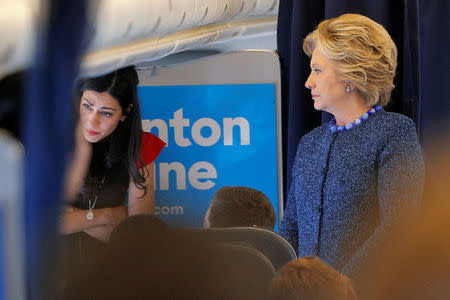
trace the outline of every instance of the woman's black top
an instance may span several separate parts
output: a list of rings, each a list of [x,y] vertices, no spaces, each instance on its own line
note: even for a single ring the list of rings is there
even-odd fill
[[[89,171],[85,181],[75,201],[72,206],[87,211],[89,208],[89,199],[92,207],[95,201],[93,209],[97,209],[120,206],[125,204],[128,190],[130,177],[128,172],[126,156],[114,165],[107,168],[105,158],[107,150],[105,143],[98,143],[95,147]],[[76,276],[77,272],[99,253],[104,250],[105,243],[94,238],[84,232],[78,232],[63,236],[63,250],[64,272],[68,277]]]

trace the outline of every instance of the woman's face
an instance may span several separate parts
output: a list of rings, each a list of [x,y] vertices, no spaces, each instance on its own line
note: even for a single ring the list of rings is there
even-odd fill
[[[80,118],[83,135],[88,142],[95,143],[110,135],[116,128],[120,120],[126,118],[122,113],[122,109],[118,101],[107,92],[98,93],[92,90],[85,90],[82,95],[80,105]]]
[[[311,72],[305,84],[305,87],[311,90],[312,99],[314,100],[314,109],[319,110],[326,111],[333,114],[341,110],[343,105],[345,105],[348,94],[346,91],[346,83],[342,81],[338,80],[337,74],[333,62],[324,55],[318,47],[316,47],[313,52],[310,63],[311,68]]]

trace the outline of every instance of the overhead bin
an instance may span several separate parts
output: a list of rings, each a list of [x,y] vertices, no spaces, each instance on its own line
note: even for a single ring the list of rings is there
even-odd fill
[[[6,0],[0,3],[0,75],[0,79],[5,75],[26,68],[30,64],[34,47],[34,40],[36,25],[36,6],[32,5],[32,1],[22,1]]]
[[[136,0],[132,1],[114,0],[99,0],[89,2],[87,29],[89,45],[81,69],[81,75],[93,75],[105,73],[128,64],[135,64],[145,61],[154,61],[175,53],[191,49],[209,49],[226,50],[230,48],[234,50],[239,49],[239,43],[250,39],[258,46],[258,39],[265,41],[270,36],[272,43],[264,49],[275,50],[277,16],[279,0]],[[30,66],[36,32],[39,8],[45,1],[13,0],[1,2],[0,26],[2,41],[0,48],[0,77],[16,70],[24,69]]]

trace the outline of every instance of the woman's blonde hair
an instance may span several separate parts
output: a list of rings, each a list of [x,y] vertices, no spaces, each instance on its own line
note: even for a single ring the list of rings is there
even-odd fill
[[[385,105],[389,102],[392,89],[394,88],[393,80],[396,74],[397,58],[397,49],[395,44],[389,34],[383,26],[364,16],[356,14],[345,14],[335,18],[327,20],[320,23],[317,28],[306,37],[303,44],[303,50],[310,57],[317,46],[325,56],[333,61],[337,71],[339,79],[350,82],[359,90],[366,100],[367,105],[371,106],[377,104]]]

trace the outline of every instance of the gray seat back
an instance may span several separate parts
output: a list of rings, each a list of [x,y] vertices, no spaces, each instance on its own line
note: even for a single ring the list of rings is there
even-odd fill
[[[277,271],[288,262],[297,258],[295,251],[289,243],[282,237],[273,231],[265,228],[253,226],[255,227],[241,227],[219,228],[201,228],[191,229],[189,230],[195,233],[200,234],[209,239],[216,242],[234,242],[246,244],[251,246],[257,250],[267,258],[271,263],[276,271]]]

